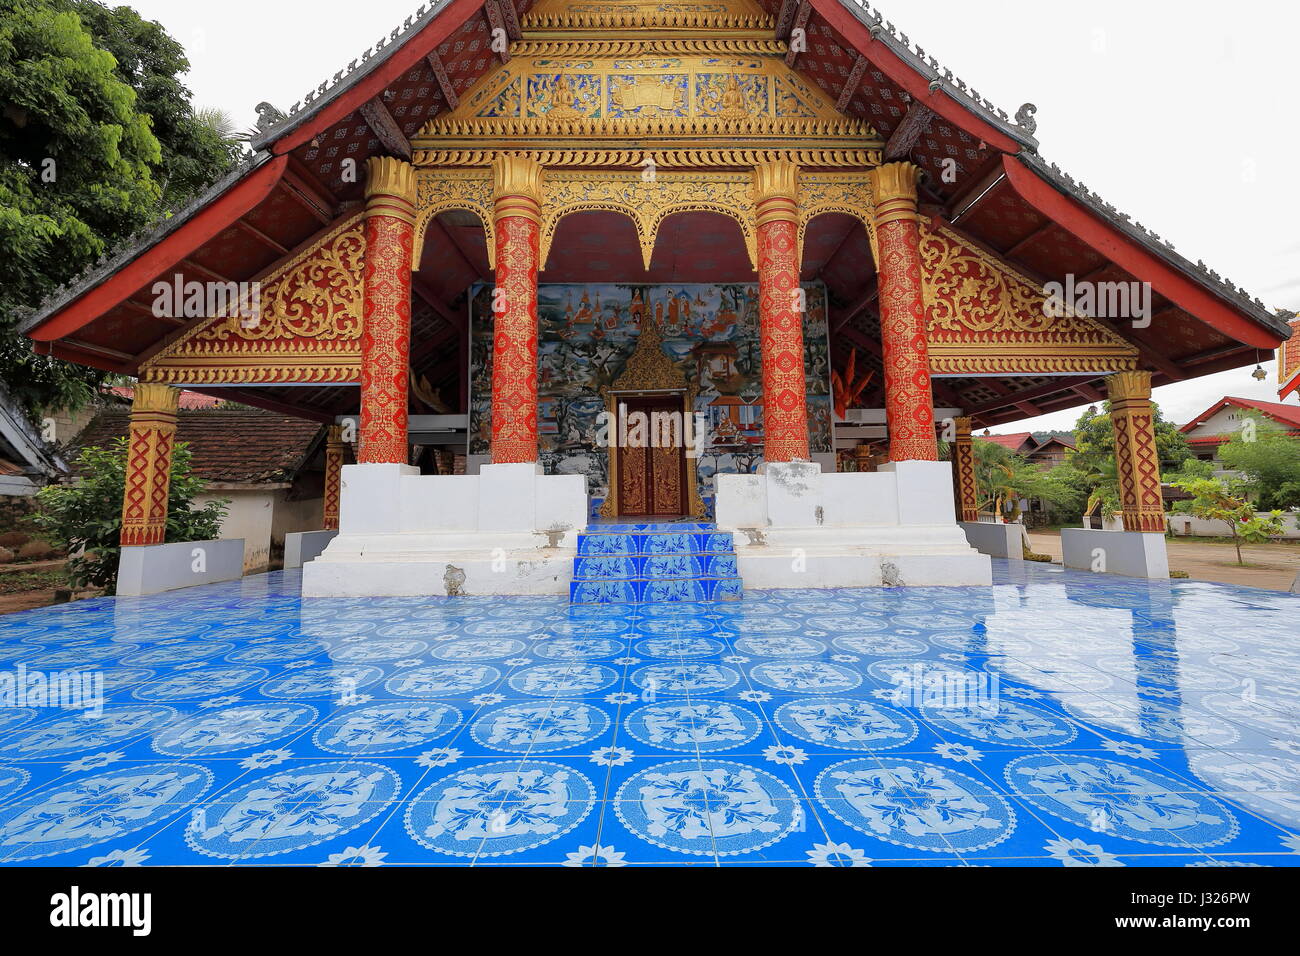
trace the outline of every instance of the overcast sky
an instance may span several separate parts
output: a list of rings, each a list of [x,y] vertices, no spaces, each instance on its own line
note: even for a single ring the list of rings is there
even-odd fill
[[[1300,79],[1296,58],[1300,4],[1270,0],[1240,0],[1231,4],[1201,0],[1093,0],[1084,4],[1045,0],[928,0],[924,3],[884,0],[874,5],[901,31],[1010,114],[1027,100],[1037,104],[1041,154],[1175,245],[1193,261],[1200,259],[1274,308],[1300,309],[1300,200],[1293,166],[1300,155],[1300,115],[1295,107]],[[223,108],[243,127],[254,125],[256,104],[266,99],[284,110],[416,11],[417,0],[316,0],[227,0],[214,4],[183,0],[133,0],[128,4],[164,25],[188,50],[193,68],[187,80],[198,105]],[[1276,401],[1276,363],[1264,361],[1270,378],[1258,384],[1248,367],[1157,389],[1156,396],[1167,416],[1182,424],[1226,394]],[[1071,410],[998,428],[999,432],[1071,427],[1079,414]]]

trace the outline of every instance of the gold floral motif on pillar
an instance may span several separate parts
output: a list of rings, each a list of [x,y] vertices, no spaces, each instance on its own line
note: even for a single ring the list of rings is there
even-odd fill
[[[803,329],[803,293],[799,280],[798,166],[788,161],[780,160],[760,165],[755,169],[755,213],[758,236],[758,265],[760,292],[760,334],[764,398],[765,460],[775,462],[809,460],[809,439]]]
[[[879,248],[879,294],[887,416],[891,461],[939,459],[935,435],[917,214],[916,179],[919,169],[911,163],[889,163],[870,172],[876,201],[875,217]]]
[[[494,464],[537,462],[538,455],[538,291],[540,216],[542,169],[534,160],[504,155],[494,164],[496,250],[493,301],[494,326],[492,359],[491,436],[491,457]]]
[[[359,463],[408,464],[407,426],[411,311],[411,260],[415,212],[415,172],[409,164],[389,157],[372,157],[367,164],[366,248],[361,377],[361,415]]]

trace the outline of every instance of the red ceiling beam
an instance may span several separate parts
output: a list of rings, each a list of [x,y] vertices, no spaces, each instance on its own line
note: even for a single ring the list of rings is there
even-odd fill
[[[411,144],[402,129],[385,104],[382,97],[376,97],[361,106],[360,112],[366,123],[389,155],[408,161],[412,158],[413,152]]]
[[[840,112],[846,112],[869,66],[869,60],[864,56],[858,55],[841,91],[836,103],[836,109]]]
[[[930,126],[935,114],[927,107],[914,101],[909,106],[907,112],[891,134],[884,148],[883,158],[888,162],[906,159],[920,138]]]
[[[276,157],[247,175],[184,224],[37,326],[27,333],[33,340],[49,342],[70,335],[119,305],[145,285],[193,253],[267,198],[283,176],[287,161],[285,157]]]
[[[796,31],[803,32],[805,40],[804,48],[806,51],[806,25],[811,15],[813,8],[811,3],[807,0],[803,0],[799,5],[790,33],[792,41]],[[801,51],[795,49],[793,44],[785,56],[785,63],[787,67],[793,68]]]
[[[442,93],[448,109],[453,110],[459,106],[459,98],[455,91],[454,86],[436,49],[426,56],[426,58]]]

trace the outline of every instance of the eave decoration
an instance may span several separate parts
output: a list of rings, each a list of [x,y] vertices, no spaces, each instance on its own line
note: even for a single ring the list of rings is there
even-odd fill
[[[141,366],[138,377],[144,382],[189,385],[241,385],[294,383],[348,384],[360,379],[364,246],[364,217],[357,215],[334,227],[291,258],[260,276],[260,313],[252,318],[236,315],[213,316],[203,320]]]
[[[932,373],[942,375],[1106,373],[1137,368],[1138,350],[1095,319],[1067,310],[1065,315],[1053,318],[1046,307],[1048,296],[1040,286],[963,237],[944,222],[921,221],[920,251],[923,267],[923,293],[927,311],[929,355]]]

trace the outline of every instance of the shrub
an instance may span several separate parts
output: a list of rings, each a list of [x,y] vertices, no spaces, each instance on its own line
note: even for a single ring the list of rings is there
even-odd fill
[[[79,479],[71,483],[46,487],[38,493],[39,512],[34,519],[41,529],[69,551],[68,574],[74,588],[101,588],[111,595],[115,590],[120,554],[121,515],[125,484],[126,438],[119,438],[108,448],[91,447],[82,450],[75,461]],[[203,491],[204,481],[191,473],[191,453],[183,442],[173,449],[166,542],[181,542],[217,539],[229,500],[217,500],[197,509],[192,502]]]

